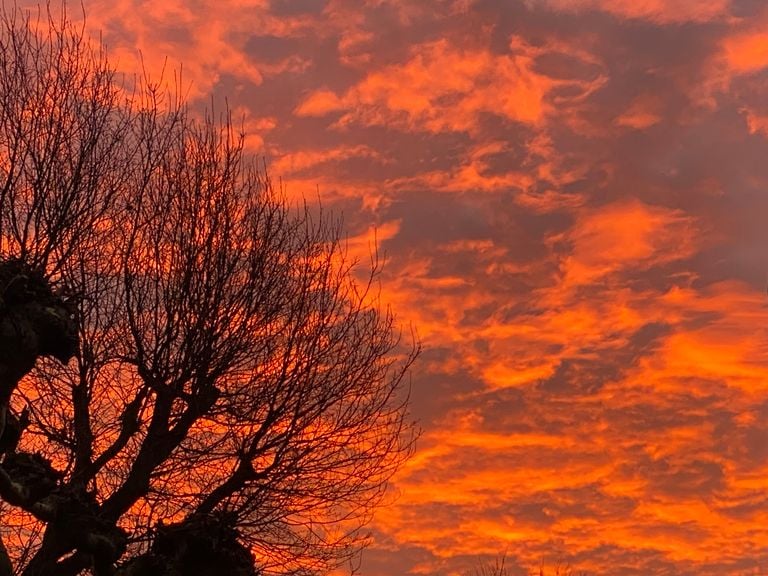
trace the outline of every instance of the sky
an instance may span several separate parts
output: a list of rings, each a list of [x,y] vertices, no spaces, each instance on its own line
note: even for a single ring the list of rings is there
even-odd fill
[[[353,249],[365,250],[374,237],[386,259],[381,290],[403,324],[416,327],[425,350],[412,375],[412,415],[423,429],[415,454],[393,480],[391,494],[372,522],[373,543],[360,559],[362,576],[460,575],[504,553],[510,575],[563,564],[596,575],[768,575],[768,25],[768,3],[758,0],[83,0],[89,27],[105,41],[114,65],[130,73],[140,52],[149,74],[180,69],[191,100],[220,106],[226,100],[249,132],[248,150],[266,160],[271,175],[292,194],[321,197],[326,208],[342,213]]]

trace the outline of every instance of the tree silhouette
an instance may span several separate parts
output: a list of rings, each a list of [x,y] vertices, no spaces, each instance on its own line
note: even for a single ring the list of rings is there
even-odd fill
[[[356,265],[346,254],[338,222],[307,206],[292,206],[244,153],[242,136],[228,117],[195,119],[182,99],[145,79],[119,82],[102,49],[64,14],[33,17],[15,8],[0,13],[0,409],[2,416],[0,487],[3,549],[0,553],[0,574],[153,576],[229,574],[315,574],[351,559],[367,539],[363,529],[392,475],[412,449],[413,425],[406,420],[407,392],[403,383],[419,346],[401,342],[392,315],[378,304],[375,287],[379,267],[375,257],[362,282]]]

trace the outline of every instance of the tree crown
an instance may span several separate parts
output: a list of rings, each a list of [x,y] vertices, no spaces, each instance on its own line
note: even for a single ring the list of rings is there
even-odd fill
[[[367,539],[362,530],[390,478],[412,449],[414,427],[407,419],[406,375],[419,346],[402,343],[392,315],[376,298],[377,261],[360,282],[358,265],[346,255],[339,222],[307,205],[293,207],[246,153],[229,115],[195,117],[181,99],[142,79],[127,89],[110,66],[101,46],[89,42],[80,26],[48,12],[36,22],[17,9],[0,12],[0,264],[0,281],[5,304],[0,311],[0,345],[16,352],[0,357],[0,409],[5,415],[0,481],[8,558],[22,574],[200,574],[195,554],[209,545],[223,553],[218,562],[241,567],[248,554],[264,574],[306,574],[323,571],[352,557]],[[13,305],[23,296],[46,313],[38,317],[26,310],[17,323]]]

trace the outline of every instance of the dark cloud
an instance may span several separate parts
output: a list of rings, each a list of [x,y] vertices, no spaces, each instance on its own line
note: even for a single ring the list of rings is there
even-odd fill
[[[313,15],[319,15],[326,8],[327,0],[270,0],[270,8],[272,13],[277,16]]]
[[[271,35],[255,35],[250,37],[245,46],[246,51],[258,60],[267,61],[279,61],[298,54],[303,54],[305,51],[301,49],[301,43],[298,39],[289,37],[282,37]]]

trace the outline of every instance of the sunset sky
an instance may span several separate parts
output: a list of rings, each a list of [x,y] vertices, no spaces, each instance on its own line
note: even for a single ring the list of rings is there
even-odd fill
[[[404,326],[414,325],[426,349],[412,377],[412,414],[423,430],[415,455],[394,479],[388,505],[378,511],[371,526],[375,542],[362,556],[362,576],[460,575],[505,551],[511,575],[564,563],[594,575],[767,575],[768,566],[768,3],[761,0],[83,0],[90,31],[101,34],[115,66],[132,74],[140,51],[149,74],[183,69],[182,83],[193,101],[222,108],[225,99],[249,132],[248,150],[264,159],[291,196],[321,197],[326,208],[342,213],[352,249],[365,256],[374,236],[387,260],[381,290]]]

